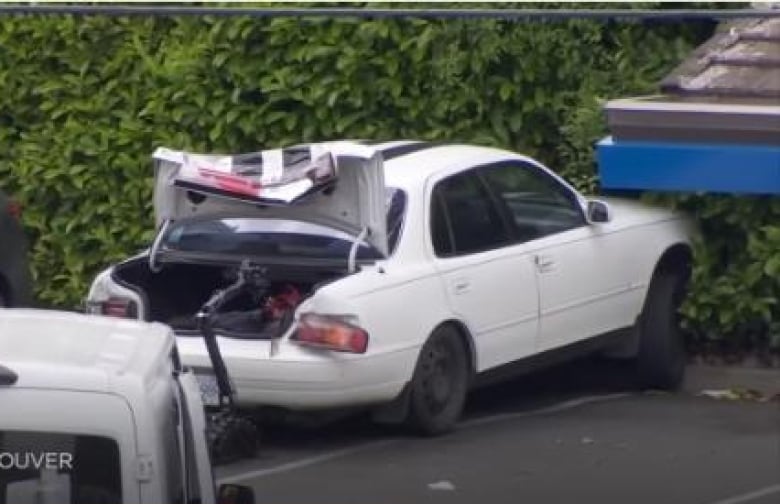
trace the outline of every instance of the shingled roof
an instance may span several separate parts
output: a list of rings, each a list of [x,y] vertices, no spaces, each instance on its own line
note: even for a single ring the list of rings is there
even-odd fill
[[[780,18],[772,16],[759,19],[749,19],[724,25],[660,83],[663,94],[611,100],[605,106],[611,137],[604,138],[597,147],[601,189],[614,190],[689,191],[740,194],[763,194],[780,195]]]
[[[748,103],[775,105],[780,104],[780,17],[750,19],[722,25],[708,41],[699,47],[681,64],[661,82],[661,90],[665,94],[685,102]]]

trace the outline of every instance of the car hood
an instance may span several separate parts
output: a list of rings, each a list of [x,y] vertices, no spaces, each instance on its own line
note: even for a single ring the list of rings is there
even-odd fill
[[[381,155],[370,147],[350,142],[329,142],[241,154],[199,154],[160,147],[153,154],[155,169],[154,206],[158,228],[163,222],[194,218],[261,218],[295,220],[317,224],[343,231],[372,246],[384,256],[388,253],[386,222],[384,173]]]

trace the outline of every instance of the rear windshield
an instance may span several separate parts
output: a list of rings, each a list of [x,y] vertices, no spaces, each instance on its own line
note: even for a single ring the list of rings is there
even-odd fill
[[[76,503],[81,504],[122,504],[122,495],[119,449],[115,441],[104,437],[58,433],[23,431],[0,431],[0,504]]]
[[[305,222],[276,219],[246,218],[232,218],[188,221],[173,226],[162,243],[165,250],[175,251],[264,256],[283,255],[319,258],[347,258],[354,239],[348,234],[327,227]],[[403,223],[406,204],[406,195],[402,190],[394,188],[386,188],[386,199],[388,243],[390,254],[395,249]],[[358,259],[371,259],[380,257],[379,253],[370,246],[363,244],[358,251]]]

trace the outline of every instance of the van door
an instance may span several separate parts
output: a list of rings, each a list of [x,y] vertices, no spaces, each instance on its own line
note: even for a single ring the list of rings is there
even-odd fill
[[[181,411],[183,412],[182,431],[184,444],[187,494],[189,502],[204,504],[212,504],[216,503],[214,476],[207,445],[206,426],[206,420],[199,385],[193,372],[187,371],[179,373]]]
[[[0,504],[140,504],[140,493],[136,470],[135,425],[130,411],[126,404],[115,396],[97,393],[9,388],[0,387],[0,466]]]

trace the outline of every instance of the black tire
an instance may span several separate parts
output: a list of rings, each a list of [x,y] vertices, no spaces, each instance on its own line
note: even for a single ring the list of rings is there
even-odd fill
[[[684,282],[680,276],[670,273],[658,273],[651,282],[639,322],[640,335],[638,353],[636,359],[636,370],[638,385],[643,388],[670,390],[676,389],[683,381],[687,359],[683,337],[679,325],[678,309],[684,294]]]
[[[416,365],[410,388],[410,397],[409,412],[406,422],[417,433],[429,436],[439,435],[451,431],[455,426],[462,413],[468,390],[469,374],[469,365],[467,353],[462,339],[454,328],[447,326],[442,326],[434,332],[423,346]]]
[[[207,414],[207,427],[206,431],[208,446],[212,463],[216,465],[224,464],[247,458],[251,458],[256,454],[259,436],[259,432],[255,424],[246,417],[230,411],[219,411]]]

